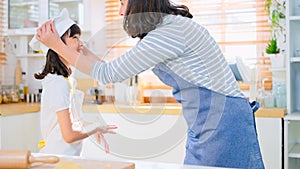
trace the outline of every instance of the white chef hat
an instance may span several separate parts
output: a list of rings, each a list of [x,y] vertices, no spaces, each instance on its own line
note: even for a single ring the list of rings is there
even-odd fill
[[[61,12],[60,15],[54,18],[53,17],[54,22],[54,26],[60,37],[74,24],[77,24],[71,19],[70,19],[68,11],[65,7]],[[34,36],[30,42],[29,44],[32,49],[36,51],[43,50],[41,51],[46,52],[48,51],[48,47],[47,47],[39,41],[36,39],[36,35],[34,35]]]

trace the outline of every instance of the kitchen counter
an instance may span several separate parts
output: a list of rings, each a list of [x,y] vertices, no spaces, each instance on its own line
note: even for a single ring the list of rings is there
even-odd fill
[[[117,113],[121,113],[119,112],[126,113],[149,114],[158,114],[177,115],[182,114],[182,110],[180,104],[176,103],[156,104],[148,104],[130,105],[120,104],[122,103],[118,104],[101,104],[103,105],[88,104],[83,106],[83,111],[86,112],[96,112]],[[282,108],[261,108],[255,113],[255,117],[262,117],[279,118],[283,118],[286,112],[286,109]]]
[[[130,106],[123,104],[105,104],[101,105],[89,104],[84,104],[83,109],[86,113],[86,119],[94,119],[100,116],[97,112],[105,112],[101,117],[108,123],[118,124],[119,128],[118,133],[123,136],[130,139],[135,138],[141,138],[141,140],[148,140],[144,138],[164,139],[159,143],[174,143],[167,145],[175,145],[174,140],[177,140],[175,148],[166,153],[156,157],[150,158],[151,161],[178,163],[183,161],[185,149],[185,141],[177,142],[185,137],[186,124],[181,114],[182,113],[179,104],[152,105],[144,104],[137,106]],[[22,103],[18,104],[0,104],[0,115],[1,133],[0,140],[2,148],[15,149],[13,148],[24,149],[29,149],[33,152],[37,152],[37,143],[40,139],[39,132],[39,119],[40,103]],[[269,109],[260,108],[255,114],[256,118],[256,122],[257,130],[263,157],[267,168],[277,169],[281,168],[282,160],[282,121],[286,110],[277,108]],[[120,137],[112,137],[111,140],[114,146],[111,150],[118,152],[122,152],[127,157],[134,157],[138,155],[147,155],[156,152],[161,152],[160,148],[157,150],[149,146],[142,146],[145,144],[136,144],[136,142],[126,141],[126,146],[117,144],[120,142]],[[84,153],[84,157],[88,158],[103,157],[109,157],[109,159],[113,159],[118,158],[112,155],[106,156],[102,149],[95,145],[94,142],[88,140],[85,145]],[[166,168],[183,169],[180,165],[159,164],[159,166],[154,163],[148,164],[140,163],[136,163],[136,169],[151,169],[157,167]],[[136,123],[131,120],[141,119],[146,120],[156,119],[150,125],[142,125],[145,123]],[[173,133],[171,129],[175,129],[175,135],[170,137],[159,137],[167,132]],[[137,151],[128,151],[126,150],[137,149]],[[168,165],[172,167],[163,167]]]
[[[63,156],[59,155],[60,161],[56,164],[35,164],[30,167],[32,169],[36,169],[40,168],[47,169],[52,169],[64,162],[70,162],[73,164],[79,165],[81,167],[85,169],[97,169],[101,168],[106,169],[228,169],[230,168],[212,167],[202,166],[186,165],[171,163],[161,163],[153,162],[137,161],[139,160],[133,161],[109,161],[100,159],[98,160],[94,159],[90,159],[74,156]],[[45,156],[45,155],[37,153],[31,155],[35,156]]]
[[[103,104],[99,105],[93,104],[86,104],[82,107],[84,112],[94,112],[117,113],[129,113],[134,114],[132,113],[143,114],[158,114],[177,115],[182,114],[181,105],[177,103],[155,104],[151,104],[127,105],[123,103],[117,103],[115,104]],[[0,104],[0,116],[4,116],[20,114],[35,112],[40,112],[40,103],[14,103],[10,104]],[[255,114],[256,117],[282,118],[283,118],[287,110],[283,108],[260,108]]]
[[[27,113],[38,112],[40,111],[40,103],[11,103],[9,104],[0,104],[0,116],[5,116],[21,114]]]

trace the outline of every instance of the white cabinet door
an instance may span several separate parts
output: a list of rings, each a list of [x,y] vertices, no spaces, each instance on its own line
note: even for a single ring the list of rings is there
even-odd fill
[[[177,163],[182,164],[185,156],[185,148],[186,132],[187,126],[182,116],[174,115],[152,114],[105,113],[83,113],[91,120],[95,120],[96,116],[100,115],[107,124],[115,124],[119,127],[117,131],[118,135],[105,135],[110,145],[111,153],[107,154],[103,151],[103,147],[99,145],[91,138],[86,139],[84,143],[82,155],[88,158],[103,158],[111,160],[133,160],[137,159],[147,161]]]
[[[5,116],[1,117],[1,149],[10,149],[15,150],[26,149],[31,151],[32,152],[37,152],[38,150],[37,145],[39,141],[40,137],[39,117],[39,113],[26,113],[26,114],[7,116]]]
[[[256,118],[256,122],[258,138],[264,163],[266,169],[281,169],[282,167],[282,153],[283,155],[282,148],[283,144],[282,143],[282,129],[283,131],[282,124],[282,119],[280,118]]]
[[[134,124],[134,119],[140,122],[142,121],[146,122],[147,120],[154,119],[158,115],[144,114],[145,115],[137,114],[123,114],[101,113],[101,118],[103,118],[105,122],[115,124],[119,126],[118,133],[128,139],[119,139],[119,137],[105,135],[108,139],[112,152],[108,155],[104,153],[102,146],[97,144],[92,138],[89,138],[84,141],[83,156],[89,158],[103,158],[113,160],[127,160],[140,159],[144,161],[161,162],[178,163],[182,164],[185,156],[186,124],[184,119],[180,119],[178,115],[171,115],[160,117],[162,119],[155,124]],[[282,161],[282,118],[256,118],[256,122],[258,137],[264,162],[266,169],[281,169]],[[145,146],[137,148],[134,143],[136,140],[137,144],[139,140],[146,139],[150,140],[154,137],[159,137],[162,133],[171,131],[170,126],[175,128],[176,131],[173,135],[181,135],[180,140],[174,136],[168,137],[161,141],[161,146],[165,146],[164,142],[169,142],[171,146],[166,151],[152,155],[147,157],[143,151],[147,152],[151,149],[156,150],[155,144],[145,144]],[[99,116],[100,114],[96,113],[84,113],[88,119],[92,120]],[[140,151],[138,152],[123,152],[126,151]],[[178,139],[178,142],[174,143],[174,139]],[[138,153],[140,157],[133,156]],[[127,149],[121,148],[127,145]]]

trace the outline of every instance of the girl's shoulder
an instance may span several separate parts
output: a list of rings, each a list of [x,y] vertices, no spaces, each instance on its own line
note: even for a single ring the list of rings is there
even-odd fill
[[[55,74],[49,74],[51,73],[47,74],[47,77],[46,75],[44,79],[50,81],[61,81],[66,79],[64,76]]]
[[[43,86],[47,85],[50,86],[62,86],[69,85],[68,80],[67,82],[67,78],[63,77],[65,76],[54,74],[49,74],[46,76],[45,77],[42,82]]]

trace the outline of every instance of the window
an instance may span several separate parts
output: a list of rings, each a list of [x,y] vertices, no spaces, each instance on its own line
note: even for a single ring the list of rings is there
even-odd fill
[[[269,39],[270,31],[270,26],[268,22],[268,14],[265,8],[265,0],[209,0],[211,1],[203,0],[175,0],[174,3],[187,5],[194,16],[194,20],[208,29],[212,35],[220,45],[226,58],[230,59],[239,56],[251,59],[261,55]],[[119,0],[106,0],[106,23],[109,24],[122,19],[118,16],[119,4]],[[110,33],[119,32],[117,29],[110,29]],[[122,29],[122,27],[117,28]]]
[[[268,14],[265,8],[265,0],[212,0],[208,1],[200,0],[182,0],[180,3],[186,4],[190,9],[191,13],[194,15],[194,19],[200,24],[207,28],[212,35],[221,47],[226,58],[231,59],[237,56],[250,59],[261,55],[269,39],[270,29],[268,21]]]
[[[105,59],[112,60],[116,57],[120,56],[123,53],[130,49],[136,43],[138,39],[133,39],[129,37],[123,29],[123,17],[119,16],[119,12],[120,2],[119,0],[106,0],[105,6],[106,12],[105,11],[106,16],[106,20],[105,21],[107,25],[106,28],[106,42],[108,51]]]
[[[219,44],[226,58],[229,62],[233,61],[237,57],[242,58],[248,66],[256,67],[258,71],[257,81],[259,86],[261,81],[267,77],[269,77],[273,74],[269,71],[270,63],[269,58],[263,57],[263,55],[266,45],[269,41],[270,35],[270,28],[268,12],[265,8],[265,0],[212,0],[208,1],[202,0],[177,0],[175,3],[187,5],[194,17],[193,19],[208,29],[211,34]],[[272,88],[272,80],[267,80],[264,87],[268,90]],[[241,85],[242,89],[250,88],[246,85]]]
[[[6,58],[5,49],[4,51],[5,45],[5,38],[6,22],[6,4],[5,2],[7,1],[0,1],[0,66],[6,63],[7,59]]]
[[[268,72],[269,62],[270,61],[262,56],[263,53],[270,36],[270,27],[268,13],[265,9],[265,0],[186,0],[173,0],[174,3],[179,4],[183,4],[189,7],[190,10],[194,17],[193,19],[200,24],[208,29],[208,30],[218,43],[223,51],[224,55],[229,62],[233,60],[237,57],[240,57],[245,60],[247,64],[258,66],[259,74],[258,81],[266,76],[270,76],[272,74]],[[106,24],[116,23],[115,20],[122,21],[118,13],[120,0],[106,0]],[[122,22],[119,22],[118,27],[111,28],[107,33],[108,39],[118,38],[115,32],[122,32]],[[124,45],[114,45],[112,53],[117,55],[132,47],[128,44]]]

